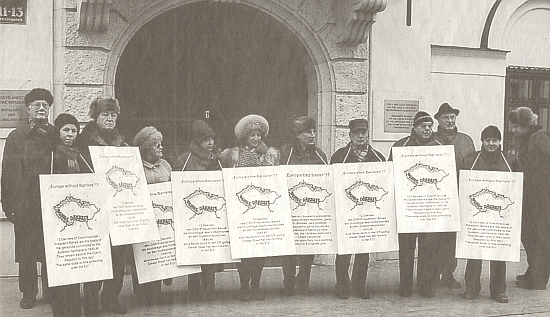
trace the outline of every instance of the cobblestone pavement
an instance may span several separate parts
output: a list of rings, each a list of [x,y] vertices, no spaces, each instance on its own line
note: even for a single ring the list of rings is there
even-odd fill
[[[191,302],[187,300],[186,278],[175,278],[172,287],[163,286],[163,293],[173,298],[172,304],[166,304],[153,307],[148,307],[136,300],[132,293],[131,278],[127,274],[120,301],[129,307],[127,316],[288,316],[550,316],[550,298],[548,291],[538,291],[526,290],[515,287],[514,280],[515,275],[523,273],[525,266],[525,259],[522,251],[522,263],[508,263],[508,271],[507,275],[509,304],[499,304],[489,298],[488,288],[489,278],[489,263],[485,261],[482,277],[482,290],[479,298],[473,301],[465,301],[459,296],[464,289],[459,290],[439,287],[434,299],[424,299],[415,292],[411,298],[402,298],[398,296],[398,264],[396,260],[388,260],[371,262],[368,278],[368,285],[372,295],[372,299],[366,300],[353,297],[347,300],[338,300],[334,294],[334,266],[315,266],[312,271],[311,285],[313,296],[301,296],[287,297],[282,294],[282,273],[280,268],[265,268],[261,286],[267,292],[267,298],[263,301],[242,302],[237,299],[238,291],[238,273],[233,269],[218,274],[216,283],[218,300],[211,302]],[[20,295],[17,284],[17,278],[0,278],[0,316],[51,316],[50,306],[39,301],[37,306],[31,310],[19,310]],[[463,275],[466,261],[459,259],[459,265],[454,276],[463,284]],[[101,316],[117,316],[105,313]]]

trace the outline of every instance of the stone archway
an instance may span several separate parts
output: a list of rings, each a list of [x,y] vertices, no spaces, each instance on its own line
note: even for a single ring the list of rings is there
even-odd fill
[[[321,146],[329,150],[333,144],[332,136],[333,134],[333,95],[334,77],[328,63],[327,53],[321,42],[300,17],[295,15],[285,8],[273,3],[262,1],[240,1],[240,5],[248,6],[266,14],[288,29],[304,47],[307,57],[304,61],[304,69],[307,82],[307,114],[318,118]],[[150,21],[166,12],[192,4],[202,3],[199,1],[181,1],[171,0],[162,2],[143,12],[134,19],[118,37],[108,56],[104,82],[106,83],[105,92],[109,94],[116,94],[116,72],[125,48],[137,32]],[[233,4],[224,4],[230,6]]]

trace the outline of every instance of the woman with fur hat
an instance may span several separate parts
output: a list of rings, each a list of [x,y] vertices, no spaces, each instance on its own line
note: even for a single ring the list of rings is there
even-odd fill
[[[126,259],[132,255],[132,248],[128,245],[111,246],[111,251],[113,271],[113,279],[102,281],[97,281],[84,283],[84,300],[83,304],[84,310],[86,316],[99,316],[99,302],[98,293],[102,286],[101,303],[102,310],[123,314],[127,314],[127,308],[119,303],[118,296],[122,289]],[[109,97],[104,98],[98,97],[90,103],[89,115],[94,121],[87,123],[77,141],[80,147],[81,153],[89,154],[88,146],[129,146],[124,141],[116,127],[117,119],[120,112],[120,107],[118,102],[115,98]]]
[[[482,147],[480,151],[475,152],[468,156],[464,160],[464,168],[471,170],[513,172],[517,171],[517,162],[513,156],[508,156],[502,153],[500,143],[502,139],[500,130],[495,126],[490,125],[485,128],[481,134]],[[506,262],[502,261],[490,261],[490,297],[500,303],[508,303],[508,298],[505,293],[506,289]],[[478,297],[481,289],[480,277],[482,269],[482,260],[474,259],[468,259],[465,274],[465,278],[466,290],[463,295],[463,299],[472,300]]]
[[[267,147],[263,140],[268,135],[269,127],[267,120],[261,116],[252,114],[242,118],[237,124],[235,128],[235,134],[241,145],[241,146],[224,150],[221,155],[221,160],[222,166],[227,168],[236,167],[269,166],[274,166],[279,165],[280,155],[276,149],[271,147]],[[260,289],[260,282],[265,259],[262,257],[241,259],[241,263],[237,263],[241,287],[240,299],[243,301],[249,301],[250,299],[261,300],[265,299],[265,295]]]
[[[299,116],[293,120],[292,127],[294,134],[292,142],[283,145],[281,152],[282,164],[289,165],[305,165],[322,164],[327,165],[327,158],[324,152],[315,146],[317,131],[317,124],[314,118],[304,116]],[[285,295],[292,296],[296,293],[303,295],[310,295],[310,290],[309,286],[311,271],[311,267],[314,259],[314,255],[290,255],[282,257],[283,282]],[[296,275],[296,266],[299,262],[299,270]]]
[[[550,199],[548,194],[550,190],[550,136],[543,132],[541,126],[537,125],[537,115],[530,109],[526,107],[520,107],[511,111],[509,115],[509,127],[516,140],[517,159],[524,174],[523,194],[522,229],[522,243],[526,251],[528,267],[525,274],[516,276],[518,286],[525,288],[541,290],[546,289],[550,274]]]
[[[149,126],[140,130],[135,136],[133,140],[133,145],[139,147],[143,167],[147,184],[152,184],[171,181],[171,166],[166,160],[162,159],[163,153],[162,140],[163,142],[163,135],[155,127]],[[138,298],[144,300],[147,305],[161,304],[161,280],[140,284],[138,284],[138,279],[134,260],[130,260],[132,267],[132,276],[134,292]],[[171,279],[167,280],[171,282]]]
[[[56,130],[58,133],[57,144],[54,150],[53,161],[53,174],[59,174],[92,173],[91,160],[84,157],[76,146],[75,141],[80,131],[79,123],[75,117],[69,114],[63,114],[58,115],[54,122]],[[51,288],[52,296],[52,300],[51,304],[52,310],[53,317],[77,317],[81,316],[80,283],[61,286]]]
[[[192,126],[192,139],[189,150],[182,155],[180,161],[177,165],[177,170],[186,171],[206,171],[221,170],[221,164],[218,158],[218,152],[215,145],[215,133],[209,125],[204,120],[195,120]],[[223,264],[204,264],[200,266],[202,272],[188,275],[188,289],[190,297],[194,300],[203,299],[210,301],[215,300],[215,273],[223,271]]]

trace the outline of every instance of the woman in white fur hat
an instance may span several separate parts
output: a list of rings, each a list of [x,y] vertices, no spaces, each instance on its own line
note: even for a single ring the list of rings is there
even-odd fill
[[[241,146],[224,150],[221,155],[221,160],[222,166],[226,168],[237,167],[270,166],[279,165],[280,155],[277,149],[267,146],[263,141],[268,134],[269,130],[269,126],[267,120],[261,116],[252,114],[242,118],[237,124],[235,128],[235,134],[241,145]],[[250,299],[259,300],[265,299],[265,295],[260,289],[260,282],[265,260],[262,256],[257,258],[244,258],[237,265],[241,287],[240,299],[243,301],[249,301]]]

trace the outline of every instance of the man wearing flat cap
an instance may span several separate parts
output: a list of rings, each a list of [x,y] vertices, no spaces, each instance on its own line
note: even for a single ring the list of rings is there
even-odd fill
[[[440,245],[441,233],[398,233],[399,251],[400,285],[399,295],[403,297],[408,297],[412,296],[413,286],[414,260],[417,241],[418,240],[417,283],[420,289],[421,296],[428,298],[434,297],[434,289],[437,276],[436,265],[437,267],[437,252]],[[430,115],[423,111],[418,111],[414,117],[413,122],[413,127],[409,136],[403,138],[394,143],[392,147],[419,146],[425,146],[442,145],[435,137],[432,128],[434,122]],[[389,160],[392,160],[392,151],[390,151],[390,156]]]
[[[8,220],[14,224],[15,238],[15,261],[19,263],[19,289],[24,294],[19,306],[23,309],[30,309],[35,306],[38,287],[37,262],[41,263],[41,270],[44,302],[49,300],[49,290],[47,281],[41,207],[39,179],[39,174],[51,174],[51,156],[54,146],[55,134],[53,126],[48,123],[49,110],[53,102],[53,96],[47,89],[35,88],[24,97],[26,108],[29,114],[29,123],[19,127],[10,133],[6,140],[3,157],[1,184],[2,206]]]
[[[465,158],[471,155],[475,152],[474,143],[469,135],[459,132],[456,126],[456,119],[460,112],[459,110],[454,108],[447,103],[442,103],[434,117],[438,122],[438,127],[435,136],[443,145],[454,145],[455,158],[457,171],[464,166],[464,162]],[[457,261],[455,257],[456,237],[456,232],[443,233],[443,240],[438,258],[439,263],[438,270],[441,275],[440,283],[444,286],[457,289],[461,288],[460,283],[455,279],[453,275],[457,265]]]
[[[336,285],[336,294],[339,299],[348,299],[351,293],[360,298],[367,299],[371,297],[366,286],[369,257],[369,253],[355,254],[351,282],[348,272],[351,259],[351,254],[338,254],[335,261]],[[384,156],[369,145],[368,140],[368,121],[364,119],[354,119],[349,122],[349,134],[350,142],[344,147],[337,150],[332,156],[330,162],[331,164],[340,163],[375,162],[381,162],[386,161]]]
[[[288,165],[298,165],[327,164],[327,158],[324,152],[316,146],[317,125],[315,119],[305,116],[299,116],[293,120],[292,127],[294,134],[293,140],[289,143],[283,145],[281,152],[281,164]],[[303,295],[310,295],[309,285],[311,272],[311,266],[315,255],[291,255],[289,256],[284,256],[282,261],[284,292],[286,296],[292,296],[296,293]],[[296,275],[296,266],[299,261],[299,271]]]

